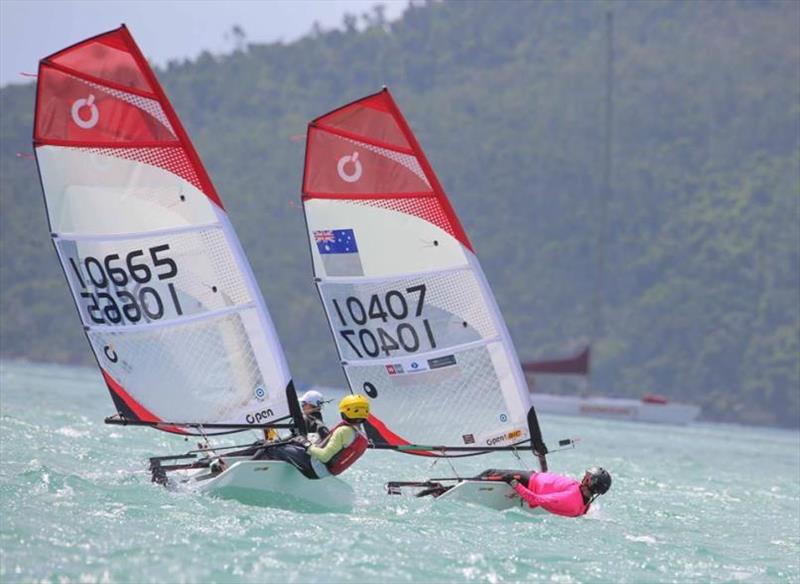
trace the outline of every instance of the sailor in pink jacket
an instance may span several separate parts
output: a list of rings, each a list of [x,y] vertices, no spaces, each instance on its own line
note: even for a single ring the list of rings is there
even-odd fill
[[[540,507],[553,514],[570,517],[576,517],[585,514],[596,497],[607,492],[611,485],[611,476],[604,468],[594,466],[588,469],[580,482],[574,479],[553,473],[547,472],[540,473],[520,471],[490,469],[480,474],[479,478],[501,480],[509,483],[516,491],[532,508]]]

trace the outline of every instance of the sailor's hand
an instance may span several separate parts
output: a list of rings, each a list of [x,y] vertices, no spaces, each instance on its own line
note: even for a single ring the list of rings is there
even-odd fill
[[[515,489],[517,486],[518,485],[520,484],[516,477],[512,477],[511,479],[507,481],[510,487]]]
[[[301,446],[307,450],[311,443],[305,435],[299,435],[292,438],[291,441],[296,444]]]

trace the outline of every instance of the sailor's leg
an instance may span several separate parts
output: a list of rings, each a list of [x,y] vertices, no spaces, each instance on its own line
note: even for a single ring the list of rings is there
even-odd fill
[[[534,473],[530,471],[507,469],[487,469],[478,475],[475,479],[492,479],[504,481],[508,481],[512,478],[516,478],[526,486],[529,482],[531,477]]]
[[[305,476],[310,479],[317,479],[319,478],[313,469],[310,457],[304,448],[296,444],[284,444],[282,445],[264,448],[253,458],[261,460],[265,459],[285,461],[293,465]]]

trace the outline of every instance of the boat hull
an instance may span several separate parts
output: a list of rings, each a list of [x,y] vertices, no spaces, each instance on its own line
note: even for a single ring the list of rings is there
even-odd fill
[[[290,509],[296,511],[347,511],[353,508],[355,496],[351,486],[338,478],[332,476],[312,481],[301,474],[296,468],[286,462],[280,461],[241,459],[243,460],[228,459],[228,468],[220,474],[215,475],[205,472],[192,476],[189,480],[199,491],[217,497],[236,500],[248,504]]]
[[[533,514],[541,514],[546,512],[539,508],[532,508],[520,498],[514,489],[504,482],[470,481],[462,481],[437,498],[436,501],[455,501],[474,504],[497,510],[504,510],[517,508]]]

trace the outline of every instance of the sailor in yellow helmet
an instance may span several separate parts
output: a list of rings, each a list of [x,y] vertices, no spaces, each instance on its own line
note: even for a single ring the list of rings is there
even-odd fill
[[[332,428],[330,434],[317,445],[313,445],[303,436],[296,437],[291,443],[265,447],[253,458],[262,459],[283,460],[292,464],[308,478],[316,479],[331,475],[339,475],[362,456],[368,446],[368,441],[361,428],[361,424],[369,417],[370,408],[367,398],[361,395],[348,395],[341,400],[338,407],[342,421]]]

